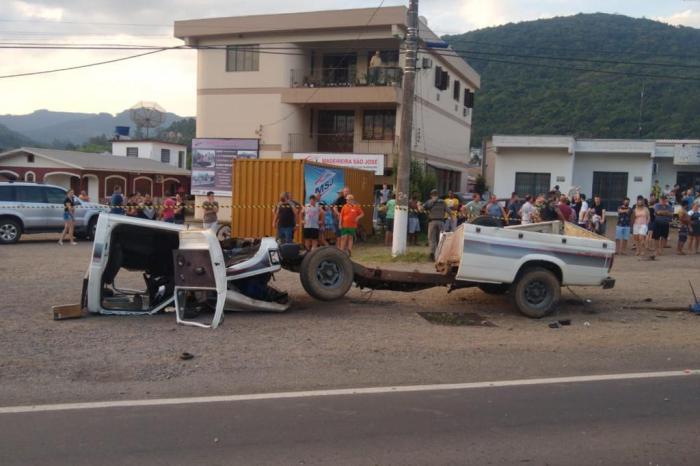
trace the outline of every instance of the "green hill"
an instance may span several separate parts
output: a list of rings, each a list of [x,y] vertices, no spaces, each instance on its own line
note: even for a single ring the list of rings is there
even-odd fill
[[[482,89],[477,93],[473,119],[473,146],[479,146],[483,137],[495,134],[567,134],[582,137],[609,138],[639,138],[640,94],[644,85],[641,138],[700,138],[700,29],[677,27],[654,21],[607,14],[581,14],[572,16],[510,24],[444,37],[482,76]],[[587,72],[571,68],[598,69],[619,73],[696,78],[692,81]]]
[[[36,143],[30,139],[19,133],[11,130],[4,125],[0,124],[0,152],[7,150],[12,149],[23,146],[36,146]]]

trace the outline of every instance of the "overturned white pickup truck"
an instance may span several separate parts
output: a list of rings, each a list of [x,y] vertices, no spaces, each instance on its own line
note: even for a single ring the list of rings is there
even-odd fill
[[[332,247],[322,247],[310,252],[303,251],[295,244],[280,245],[272,238],[251,241],[233,240],[220,241],[209,231],[161,222],[101,213],[97,226],[91,262],[83,283],[82,305],[92,313],[127,315],[156,313],[174,306],[178,323],[215,328],[221,323],[225,311],[286,311],[291,304],[287,294],[268,285],[274,274],[283,268],[299,273],[303,287],[314,298],[326,301],[342,298],[354,283],[357,287],[410,292],[440,286],[454,289],[476,287],[490,294],[510,294],[514,304],[526,316],[537,318],[550,314],[558,303],[561,286],[599,286],[613,288],[615,281],[608,275],[613,263],[615,243],[569,223],[562,225],[559,221],[502,228],[476,224],[464,224],[456,232],[443,235],[437,252],[436,271],[431,273],[398,271],[365,267],[350,260],[347,255]],[[116,287],[120,270],[143,272],[144,289],[136,290]],[[205,323],[201,316],[210,316]]]

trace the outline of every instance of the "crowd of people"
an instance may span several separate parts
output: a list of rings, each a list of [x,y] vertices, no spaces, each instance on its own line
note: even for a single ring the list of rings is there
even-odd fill
[[[304,247],[309,250],[328,245],[326,232],[333,231],[336,239],[336,246],[351,255],[354,242],[361,220],[366,215],[349,188],[345,187],[339,194],[332,204],[320,201],[315,194],[309,196],[306,203],[302,204],[294,200],[289,192],[281,193],[279,200],[273,210],[273,221],[272,226],[276,233],[278,239],[282,244],[293,242],[294,232],[301,228]]]
[[[567,193],[561,193],[559,186],[555,186],[545,194],[519,196],[515,191],[507,201],[499,201],[494,194],[485,199],[478,193],[473,193],[470,200],[463,202],[452,190],[441,197],[436,189],[431,191],[429,200],[420,203],[418,194],[414,194],[409,202],[409,244],[417,244],[421,223],[426,224],[430,252],[433,259],[441,232],[454,231],[461,223],[474,221],[478,217],[489,217],[494,225],[530,224],[558,220],[572,223],[597,234],[606,236],[609,218],[605,202],[596,194],[591,200],[577,188],[573,188]],[[626,197],[616,210],[617,218],[615,233],[618,254],[626,255],[629,247],[635,250],[635,254],[642,257],[648,255],[653,261],[667,246],[671,224],[676,221],[679,228],[678,241],[676,250],[678,254],[697,253],[700,248],[700,194],[693,188],[683,190],[678,186],[661,190],[657,181],[648,198],[640,195],[633,206]],[[386,226],[385,243],[390,245],[395,207],[395,198],[385,186],[381,191],[380,216]]]
[[[149,193],[143,194],[137,192],[126,196],[123,194],[120,186],[116,186],[109,200],[110,213],[149,220],[157,220],[177,224],[185,224],[186,204],[184,195],[180,193],[168,194],[162,199],[152,197]],[[210,190],[202,204],[203,212],[202,227],[216,232],[218,228],[218,218],[219,204]]]
[[[131,217],[153,220],[158,220],[171,223],[180,224],[184,224],[185,220],[185,199],[181,193],[170,194],[164,197],[164,199],[154,198],[148,193],[143,195],[137,192],[126,196],[123,194],[120,186],[116,186],[113,192],[109,202],[111,214],[125,215]],[[218,204],[213,199],[213,192],[209,192],[207,197],[209,202],[213,203],[212,209],[215,214],[218,210]],[[205,217],[207,213],[205,208]]]
[[[470,201],[463,201],[453,190],[442,196],[434,188],[426,201],[422,202],[418,193],[413,194],[408,203],[408,244],[417,245],[422,224],[426,226],[431,259],[435,253],[441,233],[453,231],[462,223],[474,221],[477,217],[488,217],[494,225],[530,224],[557,220],[574,223],[588,230],[603,236],[607,235],[608,213],[601,197],[596,195],[591,200],[577,188],[573,188],[567,193],[562,193],[557,185],[547,193],[520,197],[515,191],[505,203],[492,194],[486,200],[478,193],[472,193]],[[617,218],[615,236],[617,254],[626,255],[629,247],[637,256],[655,259],[668,247],[670,227],[674,222],[678,227],[677,254],[700,253],[700,197],[697,190],[666,186],[663,190],[656,181],[648,198],[639,195],[634,204],[626,197],[616,210]],[[360,222],[366,214],[346,186],[331,205],[312,194],[303,204],[294,200],[289,192],[282,192],[273,212],[273,227],[280,242],[289,243],[293,241],[295,230],[301,229],[304,247],[309,250],[328,245],[327,232],[334,232],[337,247],[351,255]],[[134,193],[125,197],[118,185],[110,198],[110,213],[180,224],[185,222],[185,202],[182,194],[167,195],[163,200],[152,198],[150,194]],[[384,242],[388,246],[392,245],[394,220],[397,207],[396,196],[385,184],[379,192],[379,218],[384,227]],[[202,205],[204,212],[203,227],[217,231],[219,205],[210,191]],[[70,191],[64,204],[65,227],[59,245],[67,234],[73,243],[74,208],[73,195]],[[84,191],[78,197],[83,201],[90,201]]]

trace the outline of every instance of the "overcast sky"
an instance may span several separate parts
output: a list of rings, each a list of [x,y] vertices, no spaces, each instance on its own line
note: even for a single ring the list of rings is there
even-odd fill
[[[297,0],[293,1],[267,0],[33,0],[1,0],[4,7],[0,10],[0,42],[119,44],[176,45],[182,42],[172,38],[172,22],[178,19],[317,10],[321,4],[324,9],[378,6],[380,0]],[[194,51],[170,51],[127,61],[86,69],[36,76],[0,79],[0,114],[21,114],[44,108],[57,111],[118,112],[141,100],[156,101],[168,110],[183,115],[195,115],[196,59]],[[430,27],[439,34],[451,34],[508,23],[585,12],[605,12],[657,19],[673,24],[700,27],[700,0],[421,0],[420,14],[427,17]],[[111,59],[136,53],[132,51],[61,51],[0,49],[0,75],[5,75],[64,67]],[[385,0],[385,6],[408,4],[407,0]]]

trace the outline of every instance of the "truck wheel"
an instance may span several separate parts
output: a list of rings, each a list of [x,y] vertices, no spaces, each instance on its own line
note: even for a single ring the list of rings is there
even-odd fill
[[[226,224],[219,226],[216,233],[217,239],[220,241],[224,241],[229,238],[231,237],[231,226]]]
[[[0,219],[0,244],[10,244],[18,242],[21,236],[22,232],[20,223],[13,219],[9,218]]]
[[[478,288],[487,294],[494,295],[502,295],[507,293],[510,288],[510,284],[499,284],[485,283],[477,286]]]
[[[512,287],[512,296],[514,304],[522,314],[532,318],[541,318],[551,313],[557,304],[560,298],[561,286],[558,279],[551,271],[541,268],[532,268],[523,272]]]
[[[352,285],[354,278],[353,266],[348,256],[343,252],[333,247],[321,247],[306,254],[301,264],[300,277],[302,285],[306,292],[317,300],[330,301],[342,298],[348,291]]]

